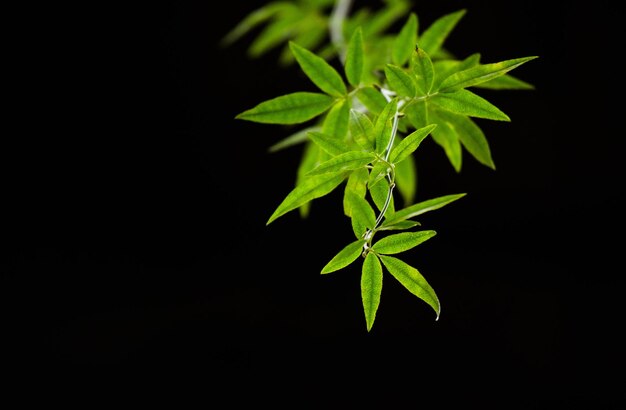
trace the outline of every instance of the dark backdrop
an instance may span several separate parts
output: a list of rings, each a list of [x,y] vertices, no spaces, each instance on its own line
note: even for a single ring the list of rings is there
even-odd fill
[[[481,51],[484,63],[536,54],[539,58],[515,70],[515,75],[537,86],[535,90],[481,93],[511,117],[512,123],[479,122],[490,142],[497,170],[489,170],[465,154],[462,173],[456,175],[440,148],[428,139],[418,152],[418,199],[467,191],[464,199],[421,218],[425,229],[435,229],[439,235],[405,256],[433,285],[443,305],[439,322],[430,308],[386,275],[380,308],[372,332],[365,331],[357,266],[325,276],[318,274],[323,265],[352,238],[348,220],[342,216],[339,193],[315,202],[308,220],[292,212],[266,227],[266,220],[293,185],[300,147],[268,154],[269,146],[290,134],[288,129],[233,120],[236,114],[276,95],[312,87],[295,69],[276,65],[277,52],[251,60],[245,52],[252,35],[226,49],[218,47],[219,38],[262,2],[195,2],[137,4],[43,5],[14,13],[17,27],[11,37],[10,84],[18,89],[6,113],[15,125],[4,137],[2,285],[6,339],[13,342],[5,357],[26,372],[24,382],[42,373],[47,384],[59,370],[79,369],[78,376],[112,372],[113,380],[152,377],[167,381],[194,374],[188,393],[198,392],[209,405],[229,386],[240,392],[228,398],[240,404],[251,398],[250,388],[261,387],[253,402],[270,404],[295,398],[303,403],[365,403],[416,408],[423,399],[439,403],[459,399],[467,408],[563,408],[577,402],[602,408],[623,403],[623,270],[622,266],[624,190],[621,40],[624,14],[605,1],[569,4],[562,9],[546,8],[544,2],[419,1],[415,8],[423,28],[441,15],[463,8],[469,10],[445,44],[460,57]]]

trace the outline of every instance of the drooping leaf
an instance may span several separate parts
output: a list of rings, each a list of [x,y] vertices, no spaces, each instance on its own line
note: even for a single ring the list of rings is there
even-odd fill
[[[461,172],[462,162],[462,147],[458,133],[453,123],[447,120],[445,116],[438,115],[438,111],[431,109],[429,112],[429,117],[432,122],[437,124],[437,127],[431,133],[433,139],[438,145],[442,147],[449,161],[457,173]]]
[[[272,145],[268,148],[268,152],[277,152],[290,147],[301,144],[307,141],[307,136],[309,132],[319,132],[320,128],[317,126],[311,126],[297,131],[283,139]]]
[[[354,170],[365,166],[375,159],[375,157],[372,153],[361,151],[350,151],[335,156],[320,164],[306,174],[310,176],[328,173],[336,173]]]
[[[350,218],[352,214],[352,205],[346,197],[349,191],[350,192],[362,198],[365,198],[367,191],[367,187],[366,185],[368,177],[368,171],[366,168],[363,168],[352,171],[350,174],[347,181],[344,192],[343,201],[344,214]]]
[[[419,48],[423,49],[430,55],[434,55],[438,52],[449,35],[456,26],[460,20],[466,13],[466,9],[462,9],[455,12],[444,15],[435,20],[419,37]]]
[[[377,153],[382,154],[385,152],[392,136],[392,126],[393,118],[395,117],[397,108],[397,98],[393,98],[388,102],[383,110],[377,118],[374,125],[374,135],[376,143],[375,145]]]
[[[407,290],[428,304],[436,313],[436,320],[438,320],[441,310],[440,302],[434,290],[431,286],[417,269],[409,265],[403,261],[395,257],[384,255],[379,255],[379,257],[386,268]]]
[[[361,255],[365,242],[363,239],[359,239],[351,243],[346,246],[338,253],[325,265],[321,271],[321,274],[325,274],[333,272],[342,269],[346,267],[352,263]]]
[[[352,192],[345,192],[345,198],[350,205],[352,215],[351,218],[351,222],[354,234],[357,238],[361,239],[367,229],[372,229],[376,221],[376,216],[374,211],[368,201],[364,198]]]
[[[305,122],[323,113],[330,108],[333,103],[333,98],[325,94],[308,92],[297,92],[273,98],[260,103],[254,107],[239,114],[235,118],[259,123],[276,124],[296,124]]]
[[[413,98],[416,93],[416,87],[413,78],[401,68],[391,64],[387,64],[384,69],[385,75],[390,86],[399,96],[403,96]]]
[[[387,105],[387,101],[380,91],[371,86],[367,86],[358,89],[356,93],[357,98],[371,113],[375,115],[379,115],[385,107]]]
[[[345,95],[347,91],[346,87],[339,73],[323,58],[291,41],[289,44],[290,48],[302,70],[319,89],[328,94],[337,97],[341,97]]]
[[[392,60],[395,65],[402,66],[406,64],[410,57],[417,43],[418,23],[419,23],[417,15],[412,11],[394,41],[392,53]]]
[[[366,322],[367,331],[369,332],[373,326],[378,308],[380,303],[383,283],[383,273],[382,266],[376,254],[369,252],[362,265],[361,284],[361,290],[362,300]]]
[[[424,230],[426,231],[406,232],[394,234],[385,237],[376,242],[372,247],[375,252],[381,254],[395,254],[407,251],[415,247],[436,235],[436,232],[432,230]]]
[[[383,226],[390,226],[402,221],[407,220],[431,211],[439,209],[457,200],[466,195],[466,193],[447,195],[423,201],[409,206],[397,211],[396,212],[393,219],[383,222]]]
[[[413,153],[418,148],[420,144],[435,128],[438,124],[431,124],[414,131],[403,139],[400,143],[393,148],[389,158],[390,162],[395,163],[400,162]]]
[[[483,64],[455,73],[444,79],[439,88],[438,92],[453,92],[463,88],[474,86],[494,79],[505,74],[527,62],[537,58],[537,56],[528,56],[530,57],[517,58],[489,64]]]
[[[268,225],[275,220],[288,212],[293,210],[314,199],[327,195],[340,185],[346,177],[346,174],[326,173],[327,174],[316,175],[305,179],[290,192],[272,214],[266,223]]]
[[[429,55],[422,48],[418,48],[413,52],[411,59],[411,67],[416,79],[417,86],[423,95],[428,95],[432,90],[434,79],[434,70],[433,63]]]
[[[322,126],[322,132],[328,135],[331,135],[340,140],[344,140],[347,134],[350,116],[350,103],[348,99],[340,99],[333,105],[327,113]]]
[[[404,206],[406,206],[413,203],[416,192],[417,184],[417,169],[414,155],[408,155],[406,158],[399,162],[394,164],[395,168],[395,181],[397,189],[401,196]]]
[[[374,126],[368,116],[364,113],[355,110],[351,110],[350,113],[349,130],[353,140],[362,148],[368,151],[372,151],[374,148],[375,141],[373,132]]]
[[[445,117],[448,122],[453,125],[462,144],[472,156],[482,164],[490,168],[495,170],[495,165],[492,158],[490,148],[487,140],[483,132],[476,123],[466,116],[440,112],[440,117]]]
[[[361,81],[364,65],[364,47],[362,31],[361,27],[357,27],[357,28],[352,35],[348,44],[344,69],[345,74],[348,81],[353,87],[358,87]]]
[[[431,98],[431,102],[443,109],[453,113],[472,117],[481,118],[499,121],[510,121],[510,117],[484,98],[479,96],[468,90],[461,89],[455,92],[445,93],[439,93]]]
[[[312,131],[308,133],[309,139],[319,146],[323,150],[331,156],[336,156],[347,152],[351,150],[351,149],[346,142],[335,137],[321,132],[316,131]]]

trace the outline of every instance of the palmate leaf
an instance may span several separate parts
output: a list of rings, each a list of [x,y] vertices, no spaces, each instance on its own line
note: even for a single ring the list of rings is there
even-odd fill
[[[365,240],[359,239],[351,243],[346,246],[329,261],[321,270],[321,274],[326,274],[342,269],[346,267],[352,263],[362,254],[363,246],[365,244]]]
[[[436,320],[438,320],[441,310],[440,302],[434,290],[418,270],[399,259],[395,257],[384,255],[379,255],[379,257],[386,268],[407,290],[428,304],[436,313]]]
[[[439,107],[456,114],[499,121],[510,121],[509,116],[485,99],[466,89],[462,89],[451,93],[439,93],[431,98],[431,102]]]
[[[303,71],[314,84],[321,90],[330,95],[337,97],[341,97],[345,95],[347,91],[346,87],[340,75],[327,61],[290,40],[289,45],[295,58]]]
[[[460,89],[481,84],[503,75],[527,62],[537,58],[537,56],[528,56],[530,57],[517,58],[489,64],[483,64],[461,71],[454,73],[441,82],[438,92],[453,92]]]
[[[439,52],[443,44],[449,35],[456,26],[460,20],[466,13],[466,9],[462,9],[455,12],[444,15],[440,17],[436,20],[419,36],[418,41],[419,48],[423,49],[431,56]]]
[[[360,280],[362,301],[366,322],[367,331],[369,332],[373,326],[378,308],[380,303],[383,283],[383,268],[377,255],[370,252],[366,256],[362,266],[361,282]]]
[[[364,47],[362,31],[361,27],[358,27],[352,35],[347,47],[345,64],[344,69],[345,74],[348,81],[353,87],[358,87],[361,81],[364,65]]]
[[[431,211],[439,209],[461,198],[467,194],[462,193],[460,194],[455,194],[447,195],[423,201],[409,206],[397,211],[396,212],[393,219],[387,220],[383,222],[383,226],[390,226],[402,221],[407,220]]]
[[[333,98],[325,94],[308,92],[297,92],[273,98],[260,103],[254,107],[239,114],[235,118],[259,123],[274,124],[296,124],[305,122],[314,118],[322,114],[332,106],[334,102]]]
[[[281,216],[309,202],[314,199],[327,195],[340,185],[348,175],[344,173],[342,174],[331,173],[329,174],[323,174],[310,177],[303,179],[285,198],[270,217],[266,223],[268,225]]]
[[[400,66],[404,66],[409,59],[417,43],[418,24],[419,26],[418,16],[412,12],[396,37],[393,44],[392,55],[392,60],[395,65]]]
[[[361,151],[350,151],[338,155],[320,164],[306,174],[310,176],[328,173],[336,173],[354,170],[365,166],[375,159],[375,157],[372,153]]]
[[[432,230],[424,230],[426,231],[406,232],[390,235],[381,239],[372,246],[372,250],[379,254],[395,254],[407,251],[415,247],[436,235],[436,232]]]

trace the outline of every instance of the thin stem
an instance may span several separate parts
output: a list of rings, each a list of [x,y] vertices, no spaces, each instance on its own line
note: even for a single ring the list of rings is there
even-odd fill
[[[331,41],[337,50],[339,58],[342,64],[345,63],[345,52],[346,46],[343,34],[343,24],[348,15],[352,4],[352,0],[337,0],[334,8],[331,14],[329,26]]]

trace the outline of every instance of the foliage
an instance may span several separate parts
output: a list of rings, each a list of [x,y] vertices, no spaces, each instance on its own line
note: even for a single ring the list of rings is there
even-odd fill
[[[376,10],[365,8],[350,11],[351,2],[344,0],[273,1],[249,14],[223,38],[225,44],[230,44],[264,25],[249,48],[250,57],[258,57],[277,47],[283,47],[280,64],[296,64],[316,88],[316,92],[296,91],[261,102],[237,115],[236,119],[268,124],[298,124],[303,128],[271,148],[274,152],[297,143],[304,145],[295,185],[267,220],[268,225],[291,211],[298,211],[304,217],[308,215],[313,201],[338,189],[343,189],[343,212],[350,220],[355,240],[337,252],[320,271],[325,274],[344,269],[361,260],[361,291],[367,331],[372,329],[381,298],[384,269],[410,292],[429,305],[439,319],[441,308],[436,292],[416,268],[399,259],[398,255],[423,243],[437,234],[432,230],[420,230],[419,216],[447,205],[463,197],[463,192],[416,202],[415,152],[429,135],[439,145],[456,173],[461,171],[464,151],[485,167],[495,168],[488,141],[475,118],[510,122],[509,116],[476,92],[480,89],[507,90],[533,89],[532,85],[511,75],[511,71],[536,58],[532,56],[485,63],[478,52],[459,59],[444,47],[445,41],[466,13],[465,8],[442,16],[421,31],[418,17],[408,0],[387,0]]]

